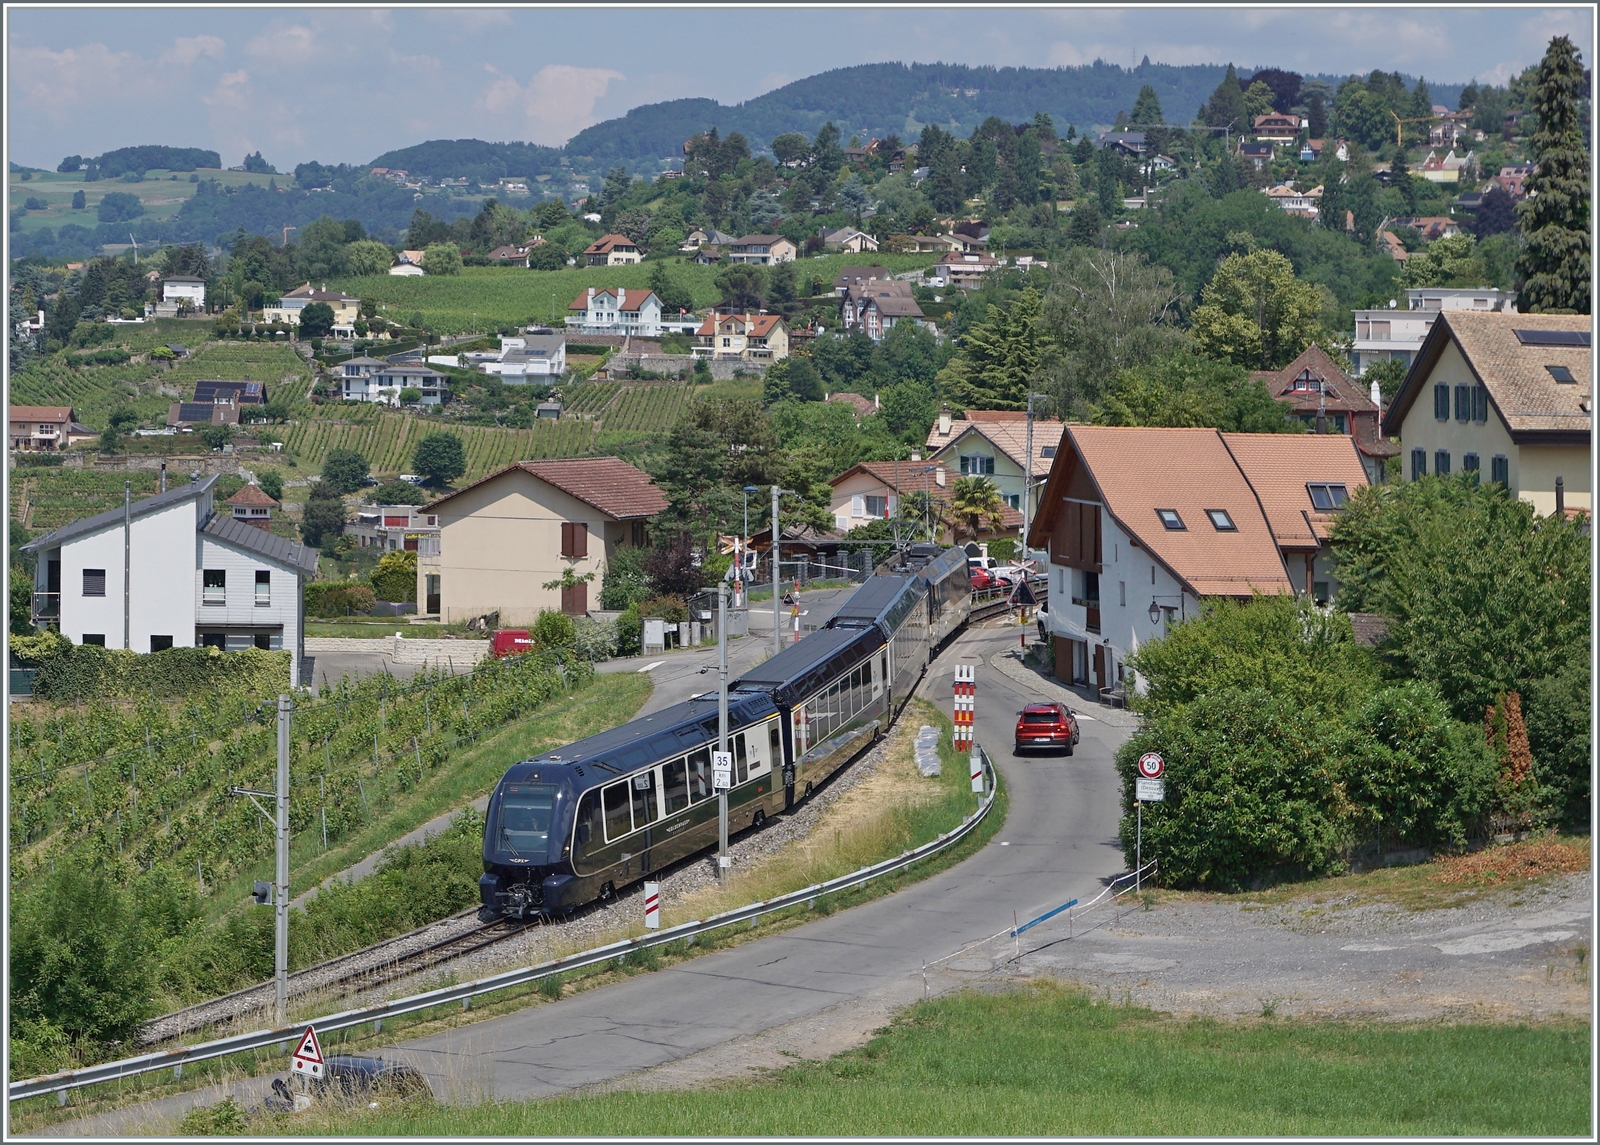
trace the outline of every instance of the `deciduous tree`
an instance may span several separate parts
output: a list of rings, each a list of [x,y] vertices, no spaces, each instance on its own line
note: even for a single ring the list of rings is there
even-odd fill
[[[1323,301],[1315,287],[1298,280],[1288,259],[1275,251],[1261,250],[1245,255],[1234,254],[1225,259],[1203,292],[1193,317],[1193,334],[1198,347],[1210,356],[1260,370],[1280,368],[1299,354],[1320,330],[1319,319]]]

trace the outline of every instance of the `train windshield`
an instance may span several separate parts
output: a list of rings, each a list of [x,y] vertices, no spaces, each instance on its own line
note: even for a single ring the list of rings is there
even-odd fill
[[[556,787],[546,784],[509,784],[503,792],[497,814],[494,833],[495,850],[514,856],[543,859],[546,853],[553,821]]]

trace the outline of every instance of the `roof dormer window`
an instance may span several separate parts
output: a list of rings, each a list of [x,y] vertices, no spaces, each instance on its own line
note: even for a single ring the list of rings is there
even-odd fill
[[[1158,509],[1156,511],[1160,520],[1166,529],[1170,531],[1185,531],[1186,527],[1177,511],[1173,509]]]
[[[1306,369],[1294,378],[1291,388],[1293,392],[1319,392],[1322,388],[1322,380],[1310,370]]]
[[[1308,483],[1307,488],[1315,509],[1319,511],[1329,511],[1342,507],[1348,500],[1347,486],[1342,483]]]

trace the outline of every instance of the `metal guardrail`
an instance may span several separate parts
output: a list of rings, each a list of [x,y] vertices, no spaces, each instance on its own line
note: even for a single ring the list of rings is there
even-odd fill
[[[797,891],[720,914],[524,968],[399,999],[277,1027],[10,1083],[9,1102],[121,1079],[229,1055],[295,1042],[306,1025],[315,1025],[321,1033],[330,1033],[455,1002],[469,1009],[471,998],[626,957],[632,952],[690,938],[839,893],[904,868],[960,842],[985,818],[993,805],[996,789],[993,761],[978,747],[988,779],[981,805],[957,827],[926,844],[879,863]]]

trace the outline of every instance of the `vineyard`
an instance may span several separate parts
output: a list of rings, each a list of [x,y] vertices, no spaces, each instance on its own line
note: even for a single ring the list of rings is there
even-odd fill
[[[686,384],[665,384],[661,385],[632,385],[622,387],[622,391],[604,414],[601,422],[603,430],[609,433],[658,433],[664,436],[676,422],[688,400],[689,388]]]
[[[430,432],[449,432],[461,437],[466,452],[467,470],[463,479],[470,482],[520,460],[580,456],[591,452],[596,436],[594,423],[575,419],[541,420],[529,428],[499,428],[449,425],[393,411],[371,408],[355,410],[340,408],[338,419],[304,419],[288,427],[284,435],[286,447],[312,471],[317,470],[328,451],[338,448],[354,449],[366,458],[374,475],[391,475],[410,470],[416,444]]]
[[[157,493],[158,475],[151,471],[101,472],[61,468],[13,470],[8,499],[10,518],[37,532],[52,530],[72,521],[123,505],[125,482],[131,481],[134,500]]]
[[[205,697],[176,710],[150,700],[129,707],[97,702],[32,718],[26,713],[11,720],[8,775],[13,889],[60,857],[76,863],[131,861],[141,871],[160,866],[197,877],[211,890],[249,871],[272,855],[273,839],[248,801],[228,796],[230,786],[272,790],[276,755],[276,706],[250,697]],[[563,665],[552,656],[539,654],[485,662],[471,674],[426,671],[402,687],[386,674],[339,686],[299,705],[292,724],[290,821],[297,847],[315,851],[367,823],[407,793],[443,773],[454,749],[544,705],[593,674],[587,662]]]

